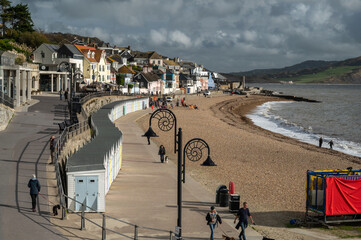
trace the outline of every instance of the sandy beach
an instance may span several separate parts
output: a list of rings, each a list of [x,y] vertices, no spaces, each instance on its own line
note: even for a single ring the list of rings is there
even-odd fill
[[[265,233],[270,237],[278,239],[287,239],[282,232],[291,218],[303,218],[305,213],[305,198],[306,170],[335,169],[343,169],[349,167],[360,169],[361,158],[351,156],[325,148],[321,149],[313,145],[300,142],[262,129],[254,125],[245,115],[251,111],[257,106],[266,102],[284,100],[265,96],[214,95],[210,97],[186,96],[186,104],[196,104],[200,110],[195,110],[183,107],[176,107],[172,110],[177,116],[178,125],[183,131],[183,146],[189,140],[196,137],[204,139],[210,146],[212,160],[218,165],[214,167],[205,167],[200,165],[205,159],[196,162],[186,161],[186,172],[206,187],[209,191],[214,193],[218,185],[223,184],[227,185],[232,180],[235,184],[235,191],[241,195],[241,202],[247,201],[253,216],[257,224],[256,229]],[[173,162],[176,158],[174,152],[173,131],[163,132],[156,127],[155,119],[152,128],[161,137],[151,139],[158,145],[163,144],[167,150],[167,154]],[[145,116],[137,121],[144,130],[148,129],[149,116]]]

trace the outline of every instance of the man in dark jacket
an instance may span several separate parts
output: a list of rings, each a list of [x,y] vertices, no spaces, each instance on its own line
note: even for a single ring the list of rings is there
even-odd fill
[[[245,231],[248,225],[248,222],[247,217],[251,218],[252,224],[255,224],[248,208],[248,206],[247,202],[244,202],[242,208],[240,208],[237,214],[235,220],[234,218],[234,222],[235,224],[238,217],[239,221],[235,228],[238,230],[240,226],[241,228],[241,232],[238,239],[243,240],[241,239],[246,240]]]
[[[35,174],[33,174],[33,178],[29,180],[28,186],[30,189],[30,193],[32,201],[32,211],[35,212],[36,212],[36,201],[37,197],[40,192],[41,187],[39,181],[37,179]]]

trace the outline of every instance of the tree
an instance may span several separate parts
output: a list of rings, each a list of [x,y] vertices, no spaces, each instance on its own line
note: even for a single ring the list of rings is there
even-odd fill
[[[121,85],[124,86],[125,80],[124,76],[122,75],[116,75],[116,81],[117,85]]]
[[[11,6],[9,10],[10,19],[12,26],[13,29],[20,32],[34,32],[33,26],[34,28],[34,26],[29,9],[27,4],[17,4],[16,6],[12,7]]]
[[[9,20],[9,14],[8,10],[11,6],[11,2],[7,0],[0,0],[0,7],[1,11],[0,15],[2,24],[2,36],[5,36],[6,32],[6,24]]]

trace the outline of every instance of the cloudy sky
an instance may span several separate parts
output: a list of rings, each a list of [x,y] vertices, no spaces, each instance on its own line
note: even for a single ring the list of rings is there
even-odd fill
[[[307,60],[340,60],[361,55],[361,0],[216,0],[13,0],[13,4],[21,2],[28,4],[36,27],[49,32],[67,32],[97,37],[107,42],[121,46],[130,46],[138,51],[155,50],[163,55],[171,57],[179,56],[181,59],[194,61],[210,69],[221,72],[244,71],[259,68],[268,68],[289,66]]]

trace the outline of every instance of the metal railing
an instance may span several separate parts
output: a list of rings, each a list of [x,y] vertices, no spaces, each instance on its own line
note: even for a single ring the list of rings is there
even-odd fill
[[[0,104],[4,104],[6,106],[11,107],[9,108],[14,108],[14,99],[9,96],[3,92],[1,90],[0,93]]]
[[[138,240],[140,236],[139,231],[141,229],[153,231],[164,234],[166,234],[166,238],[171,240],[175,237],[175,233],[171,231],[143,226],[139,226],[123,220],[101,213],[82,202],[70,197],[66,193],[65,195],[66,190],[65,186],[66,182],[65,163],[59,164],[59,158],[64,147],[66,142],[71,138],[91,128],[95,134],[97,130],[92,121],[90,126],[87,120],[67,127],[63,130],[59,137],[58,141],[56,142],[54,154],[55,170],[56,175],[59,199],[59,204],[61,207],[61,218],[62,220],[66,219],[66,211],[74,213],[80,217],[80,230],[85,230],[85,220],[86,220],[98,227],[102,229],[102,240],[106,239],[107,232],[113,233],[123,237],[127,239],[131,239]],[[110,219],[129,226],[134,227],[134,233],[130,236],[111,229],[106,227],[107,219]],[[102,223],[101,225],[95,222],[91,219],[85,216],[85,209],[90,209],[94,213],[102,215]],[[67,207],[67,203],[69,199],[77,203],[81,204],[81,209],[82,209],[80,214]]]
[[[149,230],[165,234],[167,234],[167,235],[163,237],[169,237],[170,240],[172,240],[175,235],[175,233],[174,232],[161,229],[141,226],[107,215],[97,211],[97,210],[90,207],[85,204],[85,201],[81,202],[64,194],[65,197],[77,203],[81,204],[81,212],[76,212],[68,208],[66,208],[67,210],[72,212],[77,215],[80,216],[80,230],[85,230],[86,228],[85,220],[86,220],[98,227],[102,229],[102,240],[106,239],[106,237],[107,231],[129,239],[131,239],[138,240],[140,236],[139,231],[141,229]],[[107,219],[109,219],[125,224],[134,228],[134,231],[132,235],[121,233],[108,228],[106,226]],[[101,225],[97,223],[92,219],[85,217],[85,209],[90,209],[94,215],[94,213],[101,215],[102,223]]]
[[[97,92],[84,94],[79,96],[80,98],[80,103],[82,104],[93,98],[107,96],[139,96],[143,97],[146,96],[150,96],[150,94],[143,94],[145,93],[140,94],[128,93],[123,93],[119,91],[100,91],[102,92]]]

